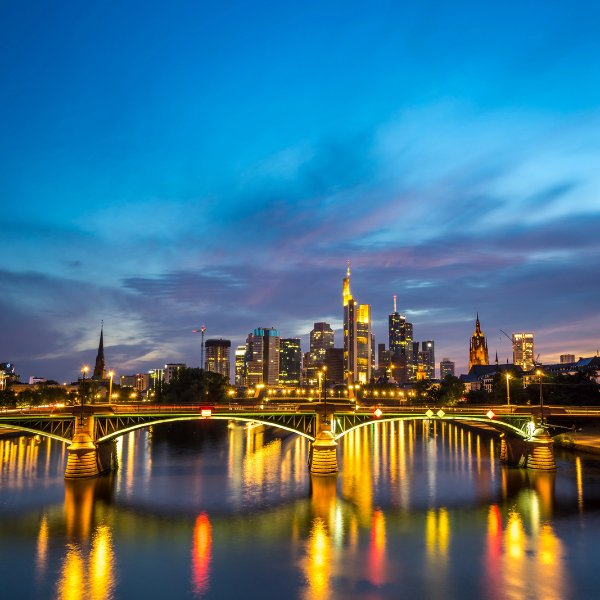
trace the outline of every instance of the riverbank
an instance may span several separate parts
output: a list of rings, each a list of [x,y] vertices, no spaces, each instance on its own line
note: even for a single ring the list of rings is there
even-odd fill
[[[589,427],[584,431],[568,432],[554,436],[553,439],[556,445],[562,448],[583,452],[600,455],[600,427]]]

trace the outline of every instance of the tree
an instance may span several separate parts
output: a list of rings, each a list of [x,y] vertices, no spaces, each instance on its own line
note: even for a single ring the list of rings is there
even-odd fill
[[[441,383],[439,390],[439,398],[441,402],[450,406],[454,405],[464,397],[465,392],[464,388],[465,388],[464,384],[459,378],[452,375],[447,375]]]
[[[167,384],[163,385],[161,390],[155,397],[155,401],[163,403],[220,403],[225,402],[228,382],[226,378],[219,374],[197,368],[182,368],[177,370],[177,375]]]

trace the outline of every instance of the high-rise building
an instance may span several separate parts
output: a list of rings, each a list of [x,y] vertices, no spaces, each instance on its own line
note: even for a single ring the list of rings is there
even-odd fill
[[[210,339],[205,341],[205,361],[204,370],[220,374],[226,377],[228,384],[230,380],[230,370],[231,366],[230,357],[231,341],[224,339]]]
[[[106,379],[106,373],[104,352],[103,339],[103,322],[101,328],[100,337],[97,355],[96,359],[93,373],[92,378],[98,380]]]
[[[171,363],[165,365],[163,373],[163,377],[162,377],[164,384],[168,384],[175,379],[179,370],[183,369],[187,366],[182,363]]]
[[[520,366],[525,371],[530,371],[534,366],[534,333],[519,332],[512,334],[513,356],[513,364]]]
[[[344,353],[343,348],[327,348],[325,356],[325,365],[327,368],[327,382],[333,384],[344,384]]]
[[[406,321],[406,316],[397,312],[397,298],[394,294],[394,311],[389,315],[388,322],[388,330],[390,359],[398,373],[393,377],[402,384],[408,381],[414,381],[416,373],[418,350],[414,354],[412,345],[413,335],[413,327],[412,323]]]
[[[366,383],[370,381],[371,377],[372,354],[371,347],[371,305],[358,305],[352,296],[350,288],[350,267],[348,263],[347,275],[343,280],[344,335],[344,368],[346,372],[346,380],[350,383]]]
[[[280,340],[279,369],[279,383],[283,385],[289,385],[296,386],[300,384],[301,376],[301,366],[302,358],[300,338],[283,338]]]
[[[246,383],[246,345],[240,345],[236,347],[235,356],[235,386],[244,386]]]
[[[274,386],[278,383],[279,375],[280,338],[277,330],[273,328],[256,328],[247,338],[247,359],[246,368],[246,385],[252,385],[261,384]]]
[[[564,354],[560,355],[560,363],[563,364],[574,363],[575,361],[575,355],[571,354]]]
[[[325,356],[327,349],[334,347],[334,332],[329,323],[323,322],[315,322],[310,335],[310,346],[309,351],[305,356],[304,367],[306,383],[313,385],[317,383],[317,372],[321,366],[325,365]]]
[[[454,376],[455,374],[455,363],[447,358],[443,358],[440,364],[440,379],[443,380],[447,375]]]
[[[428,340],[421,342],[421,349],[418,356],[418,365],[425,373],[427,379],[435,379],[435,360],[434,341]]]
[[[484,334],[481,330],[478,313],[477,313],[475,330],[470,341],[469,364],[469,369],[475,365],[489,365],[489,360],[487,342]]]

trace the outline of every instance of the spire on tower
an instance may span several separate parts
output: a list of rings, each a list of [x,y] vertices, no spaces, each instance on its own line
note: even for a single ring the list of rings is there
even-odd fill
[[[347,259],[347,277],[350,277],[350,259]]]
[[[99,343],[97,355],[92,379],[103,379],[106,377],[105,364],[104,350],[103,341],[103,319],[101,322],[101,330]]]
[[[394,307],[394,313],[398,312],[397,311],[397,298],[396,294],[393,295]]]

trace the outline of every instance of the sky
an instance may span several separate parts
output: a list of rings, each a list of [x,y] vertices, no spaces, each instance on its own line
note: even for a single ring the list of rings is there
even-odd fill
[[[436,362],[447,356],[456,362],[458,374],[467,370],[469,340],[478,311],[491,355],[505,362],[512,345],[500,332],[531,331],[542,362],[557,362],[560,354],[595,355],[600,344],[600,8],[596,2],[414,2],[234,2],[105,0],[92,2],[0,2],[0,360],[15,363],[23,381],[32,376],[75,381],[83,364],[93,364],[102,320],[107,367],[126,375],[173,363],[200,364],[200,339],[191,331],[205,324],[208,338],[224,337],[239,345],[254,327],[276,327],[282,337],[302,337],[305,352],[313,322],[329,321],[336,330],[336,346],[342,346],[342,279],[350,259],[354,299],[371,305],[376,343],[387,342],[387,318],[397,294],[399,310],[414,324],[414,339],[436,341]]]

